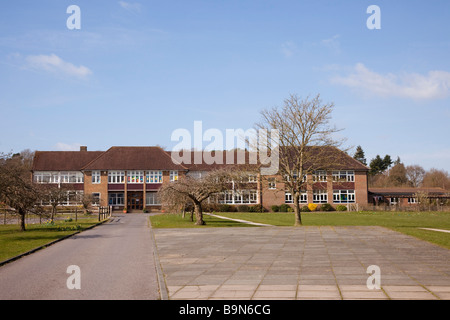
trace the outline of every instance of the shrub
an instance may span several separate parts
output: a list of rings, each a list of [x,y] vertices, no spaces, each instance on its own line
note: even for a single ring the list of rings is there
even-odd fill
[[[290,206],[286,204],[283,204],[279,206],[279,212],[288,212],[288,209]]]
[[[308,206],[304,205],[306,206],[302,206],[300,209],[301,212],[310,212],[311,211]]]
[[[263,205],[253,205],[255,206],[250,206],[249,208],[249,212],[263,212],[265,211],[263,207],[261,206]]]
[[[227,204],[222,204],[218,207],[218,211],[221,212],[229,212],[231,208],[231,206]]]
[[[277,205],[272,205],[271,208],[272,211],[275,212],[279,212],[280,207]]]
[[[334,209],[331,204],[327,203],[323,204],[321,206],[321,211],[333,211]]]
[[[288,207],[287,213],[288,212],[294,212],[294,209],[292,207]]]
[[[344,205],[338,205],[336,208],[337,211],[347,211],[347,207]]]
[[[249,212],[249,206],[245,205],[241,205],[238,207],[238,211],[241,212]]]
[[[308,207],[310,211],[315,211],[317,208],[317,204],[311,203],[310,204],[309,202]]]

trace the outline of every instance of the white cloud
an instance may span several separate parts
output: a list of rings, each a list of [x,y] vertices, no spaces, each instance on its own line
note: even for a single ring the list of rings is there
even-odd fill
[[[118,1],[119,5],[123,8],[129,11],[134,12],[136,13],[141,11],[141,4],[136,2],[132,3],[123,1]]]
[[[50,55],[31,55],[26,57],[27,67],[38,70],[71,76],[82,78],[86,77],[93,73],[90,69],[84,66],[80,66],[78,67],[69,62],[65,61],[56,55],[52,54]]]
[[[320,45],[326,48],[335,53],[340,53],[340,43],[338,39],[340,38],[340,35],[338,34],[330,38],[321,40],[320,43]]]
[[[59,142],[55,144],[55,149],[58,151],[79,151],[80,149],[81,144],[78,143],[68,144],[60,142]]]
[[[367,92],[384,97],[399,97],[413,99],[434,99],[447,97],[450,93],[450,72],[436,70],[430,71],[425,75],[414,73],[406,73],[396,74],[390,73],[383,75],[370,70],[361,63],[357,63],[350,74],[346,76],[336,76],[331,79],[331,83],[342,85]]]
[[[292,56],[295,52],[296,50],[296,46],[293,42],[289,41],[282,43],[282,47],[281,50],[284,56],[288,58]]]

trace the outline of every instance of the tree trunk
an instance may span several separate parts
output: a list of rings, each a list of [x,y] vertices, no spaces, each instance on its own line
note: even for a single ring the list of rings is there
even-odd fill
[[[25,222],[25,220],[26,212],[24,212],[20,210],[19,212],[20,220],[20,227],[21,231],[26,231]]]
[[[205,222],[203,220],[203,216],[201,204],[200,202],[196,202],[194,203],[196,219],[195,225],[205,225]]]
[[[299,195],[296,191],[293,196],[294,205],[294,209],[295,221],[294,226],[302,226],[301,214],[299,200]]]

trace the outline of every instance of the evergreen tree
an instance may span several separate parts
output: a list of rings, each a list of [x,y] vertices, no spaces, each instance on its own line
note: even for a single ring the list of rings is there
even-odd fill
[[[356,151],[353,157],[355,159],[361,162],[362,164],[367,165],[367,163],[364,152],[361,146],[359,146],[361,145],[357,146]]]

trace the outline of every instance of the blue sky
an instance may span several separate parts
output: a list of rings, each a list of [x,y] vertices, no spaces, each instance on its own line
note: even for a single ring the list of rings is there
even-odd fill
[[[259,120],[259,110],[280,105],[292,93],[305,97],[320,93],[324,102],[335,102],[332,124],[342,129],[348,146],[362,146],[369,161],[377,154],[400,158],[406,165],[413,164],[450,171],[450,9],[450,2],[445,0],[419,1],[338,1],[334,0],[304,1],[225,0],[185,1],[90,1],[62,0],[32,1],[16,0],[1,3],[0,16],[0,152],[19,151],[28,148],[34,150],[78,150],[80,145],[87,145],[89,150],[105,150],[114,145],[160,145],[170,149],[178,142],[171,141],[171,132],[182,127],[193,132],[194,121],[202,121],[204,129],[249,129]],[[381,9],[381,30],[371,30],[366,27],[368,5],[375,4]],[[73,4],[79,6],[81,13],[81,30],[67,29],[67,7]]]

